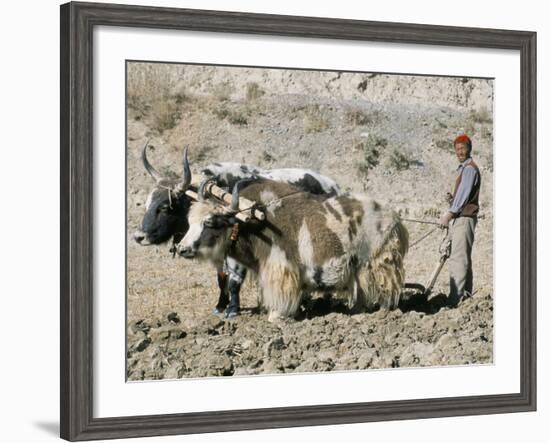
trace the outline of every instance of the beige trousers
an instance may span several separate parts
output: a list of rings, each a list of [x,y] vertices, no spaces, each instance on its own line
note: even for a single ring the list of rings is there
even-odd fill
[[[477,218],[465,217],[458,217],[453,222],[451,229],[451,237],[452,241],[451,248],[451,254],[449,259],[450,281],[450,286],[449,303],[456,304],[466,295],[472,295],[473,281],[472,261],[471,257],[474,239],[474,233],[477,222]]]

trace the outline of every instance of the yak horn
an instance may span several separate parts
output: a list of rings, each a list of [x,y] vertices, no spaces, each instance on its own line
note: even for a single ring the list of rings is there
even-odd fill
[[[239,194],[241,185],[251,181],[248,177],[247,179],[243,179],[238,181],[233,188],[231,201],[230,210],[234,212],[238,212],[239,210]]]
[[[200,183],[198,191],[198,198],[201,202],[205,200],[205,194],[206,186],[210,183],[215,181],[214,178],[209,178],[205,179]]]
[[[148,160],[146,151],[149,143],[149,140],[147,140],[142,150],[142,152],[141,156],[143,164],[147,172],[158,182],[163,178],[159,172],[152,166]]]
[[[188,148],[186,147],[184,151],[183,164],[183,170],[182,181],[176,186],[175,191],[178,192],[185,192],[189,187],[191,183],[192,179],[192,175],[189,164],[188,157]]]

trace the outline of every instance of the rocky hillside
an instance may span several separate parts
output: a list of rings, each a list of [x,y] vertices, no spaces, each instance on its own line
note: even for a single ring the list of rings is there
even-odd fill
[[[403,366],[484,363],[492,362],[492,197],[493,193],[492,116],[493,83],[485,79],[445,78],[384,75],[373,73],[348,73],[130,63],[128,69],[128,375],[130,379],[267,373],[274,372],[358,369]],[[431,300],[407,300],[396,312],[348,315],[340,300],[315,299],[305,308],[301,319],[277,326],[268,323],[265,315],[255,311],[257,289],[252,281],[243,286],[244,314],[229,324],[212,317],[211,310],[217,298],[215,271],[207,264],[170,258],[167,247],[141,247],[130,238],[143,216],[145,199],[153,184],[140,163],[140,151],[146,139],[150,139],[150,161],[165,174],[180,174],[182,147],[188,146],[194,172],[212,161],[237,161],[264,167],[309,167],[334,178],[345,190],[364,193],[399,211],[406,218],[434,221],[445,207],[444,194],[452,188],[456,163],[451,140],[462,131],[473,138],[473,154],[482,171],[481,216],[477,227],[473,258],[476,294],[457,309],[447,309],[444,295],[448,289],[448,269],[444,269]],[[437,230],[412,248],[406,259],[407,281],[424,284],[436,263],[441,233]],[[434,226],[408,223],[412,243],[432,230]]]

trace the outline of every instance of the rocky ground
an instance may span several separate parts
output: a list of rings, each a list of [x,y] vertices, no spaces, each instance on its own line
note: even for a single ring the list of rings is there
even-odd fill
[[[171,313],[164,318],[152,321],[140,320],[130,323],[128,330],[128,377],[133,380],[230,375],[372,369],[421,366],[461,365],[492,362],[492,300],[490,295],[469,299],[458,309],[438,309],[444,304],[442,300],[413,307],[404,306],[394,311],[381,311],[371,314],[348,315],[343,305],[335,305],[324,300],[318,302],[319,306],[308,306],[301,318],[278,324],[267,323],[265,316],[248,309],[236,320],[224,321],[214,316],[181,320],[177,313]]]
[[[128,65],[128,208],[127,375],[129,380],[235,375],[491,363],[493,358],[493,246],[492,81],[483,79],[441,78],[341,73],[136,64]],[[346,190],[366,193],[410,218],[434,221],[445,207],[444,196],[453,183],[456,164],[451,141],[462,130],[474,139],[474,157],[482,171],[482,213],[477,227],[473,258],[475,295],[453,310],[445,305],[449,270],[445,267],[431,297],[427,300],[405,290],[399,310],[349,315],[343,300],[317,297],[305,303],[299,318],[278,324],[268,323],[266,314],[256,309],[257,287],[253,281],[246,281],[242,291],[243,314],[232,321],[224,321],[210,314],[218,296],[214,269],[209,264],[170,258],[169,245],[145,247],[133,243],[132,236],[143,215],[145,199],[153,184],[140,163],[140,149],[149,137],[152,163],[166,174],[180,174],[182,146],[188,146],[194,172],[211,161],[238,161],[264,167],[309,167],[334,178]],[[425,284],[437,261],[441,232],[435,231],[411,249],[405,263],[408,282]],[[434,226],[408,223],[412,243],[431,231]]]

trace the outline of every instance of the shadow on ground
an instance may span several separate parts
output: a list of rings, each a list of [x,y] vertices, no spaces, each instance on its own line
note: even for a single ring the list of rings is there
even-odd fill
[[[398,307],[404,314],[411,311],[428,314],[435,314],[445,307],[452,307],[448,301],[447,295],[443,293],[425,295],[424,289],[421,285],[412,284],[402,293]],[[317,317],[323,317],[329,314],[334,313],[351,314],[346,301],[329,296],[327,296],[305,300],[302,305],[302,310],[297,316],[296,320],[311,319]],[[369,312],[375,312],[379,309],[378,305],[376,308]]]
[[[399,309],[404,313],[413,311],[428,314],[435,314],[445,307],[450,307],[448,300],[447,295],[443,293],[434,294],[427,295],[421,292],[412,290],[407,290],[403,292],[399,305]]]

